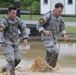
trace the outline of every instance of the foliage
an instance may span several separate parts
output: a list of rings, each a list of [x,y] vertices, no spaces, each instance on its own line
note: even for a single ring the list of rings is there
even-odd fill
[[[20,4],[21,2],[21,8],[26,9],[28,8],[26,7],[29,7],[31,5],[30,0],[21,0]]]
[[[34,5],[38,4],[37,5],[36,7],[39,8],[39,5],[40,0],[20,0],[21,8],[27,9],[29,7],[33,5]],[[0,0],[0,7],[7,7],[14,4],[14,0]],[[38,7],[37,7],[37,6],[38,6]]]
[[[32,4],[31,8],[33,12],[34,13],[35,13],[39,14],[40,10],[39,12],[40,7],[40,3],[35,1],[32,3]]]
[[[0,7],[7,7],[13,4],[14,0],[0,0]]]
[[[22,0],[21,3],[21,8],[26,9],[30,11],[32,12],[30,13],[39,13],[40,5],[40,4],[39,0]]]
[[[20,8],[22,9],[26,9],[33,12],[33,13],[38,12],[39,12],[40,6],[40,0],[20,0]],[[3,8],[4,7],[5,8],[14,4],[14,0],[0,0],[0,7]]]

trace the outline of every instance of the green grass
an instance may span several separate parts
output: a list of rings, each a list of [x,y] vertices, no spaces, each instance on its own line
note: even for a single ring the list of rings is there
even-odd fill
[[[63,17],[64,21],[67,21],[72,22],[76,21],[76,17]]]
[[[67,42],[76,42],[76,37],[69,37]],[[65,42],[64,38],[63,37],[59,37],[58,40],[60,42]]]
[[[67,33],[76,33],[76,26],[66,26],[66,29]]]
[[[21,19],[24,20],[31,20],[29,19],[34,20],[38,20],[43,16],[41,15],[21,15]],[[76,17],[63,17],[64,21],[75,22],[76,21]]]
[[[41,17],[41,15],[20,15],[21,20],[39,20]],[[2,19],[5,15],[4,14],[0,14],[0,19]]]
[[[1,20],[4,16],[4,14],[0,14],[0,18]]]
[[[41,15],[21,15],[21,19],[24,20],[39,20],[41,17]]]
[[[24,20],[31,20],[29,19],[34,20],[39,20],[40,19],[42,15],[21,15],[21,19]],[[64,21],[75,22],[76,21],[76,17],[63,17],[64,19]],[[4,14],[0,14],[0,20],[3,16],[4,18]]]

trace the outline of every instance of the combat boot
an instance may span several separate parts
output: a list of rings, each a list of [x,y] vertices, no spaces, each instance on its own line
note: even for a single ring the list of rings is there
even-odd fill
[[[47,50],[46,59],[47,63],[52,67],[54,68],[55,67],[57,63],[58,55],[55,51],[49,52]]]
[[[4,67],[1,67],[0,69],[0,73],[5,72],[8,70]]]

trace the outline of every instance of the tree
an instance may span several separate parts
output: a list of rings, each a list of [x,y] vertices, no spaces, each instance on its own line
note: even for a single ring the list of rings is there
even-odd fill
[[[35,4],[39,5],[39,1],[40,0],[21,0],[21,7],[25,9],[29,9],[31,5],[32,6],[34,4]],[[39,8],[39,7],[38,6],[38,8]],[[38,3],[38,4],[37,4],[37,3]]]
[[[40,8],[40,0],[20,0],[20,7],[21,9],[25,9],[30,10],[30,7],[33,12],[38,12],[38,11]],[[0,7],[3,8],[1,7],[8,8],[10,6],[14,4],[14,0],[0,0]]]
[[[35,1],[34,1],[31,6],[31,8],[33,12],[34,13],[39,14],[40,10],[40,3]]]
[[[40,0],[21,0],[21,8],[24,9],[30,10],[32,13],[39,13],[40,5]]]
[[[0,7],[7,7],[13,4],[15,2],[12,0],[0,0]]]

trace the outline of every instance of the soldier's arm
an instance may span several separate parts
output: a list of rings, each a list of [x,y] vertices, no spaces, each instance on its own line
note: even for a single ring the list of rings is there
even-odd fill
[[[60,25],[59,30],[62,36],[66,35],[65,24],[65,23],[62,17],[61,17],[60,21]]]
[[[3,21],[0,21],[0,50],[2,47],[2,45],[4,41],[3,40],[4,36],[3,38],[3,33],[5,28],[5,24],[4,26]]]
[[[47,14],[45,15],[41,18],[39,20],[37,24],[36,25],[37,30],[40,32],[42,32],[44,29],[44,27],[43,27],[46,23],[48,20],[50,16],[50,14]]]
[[[65,29],[65,23],[63,19],[61,17],[61,21],[59,29],[60,31],[62,36],[64,37],[64,38],[66,42],[68,40],[68,36]]]
[[[18,22],[19,26],[18,27],[21,33],[21,35],[23,39],[24,41],[24,39],[28,39],[29,38],[28,34],[26,30],[26,26],[18,17]]]
[[[0,22],[0,44],[4,43],[3,42],[3,37],[4,39],[3,34],[6,27],[6,20],[3,18]]]
[[[50,13],[49,13],[45,15],[40,19],[39,20],[39,21],[36,26],[37,30],[42,33],[43,33],[47,36],[51,36],[52,35],[51,31],[48,31],[44,29],[45,25],[48,25],[48,23],[50,20]]]

